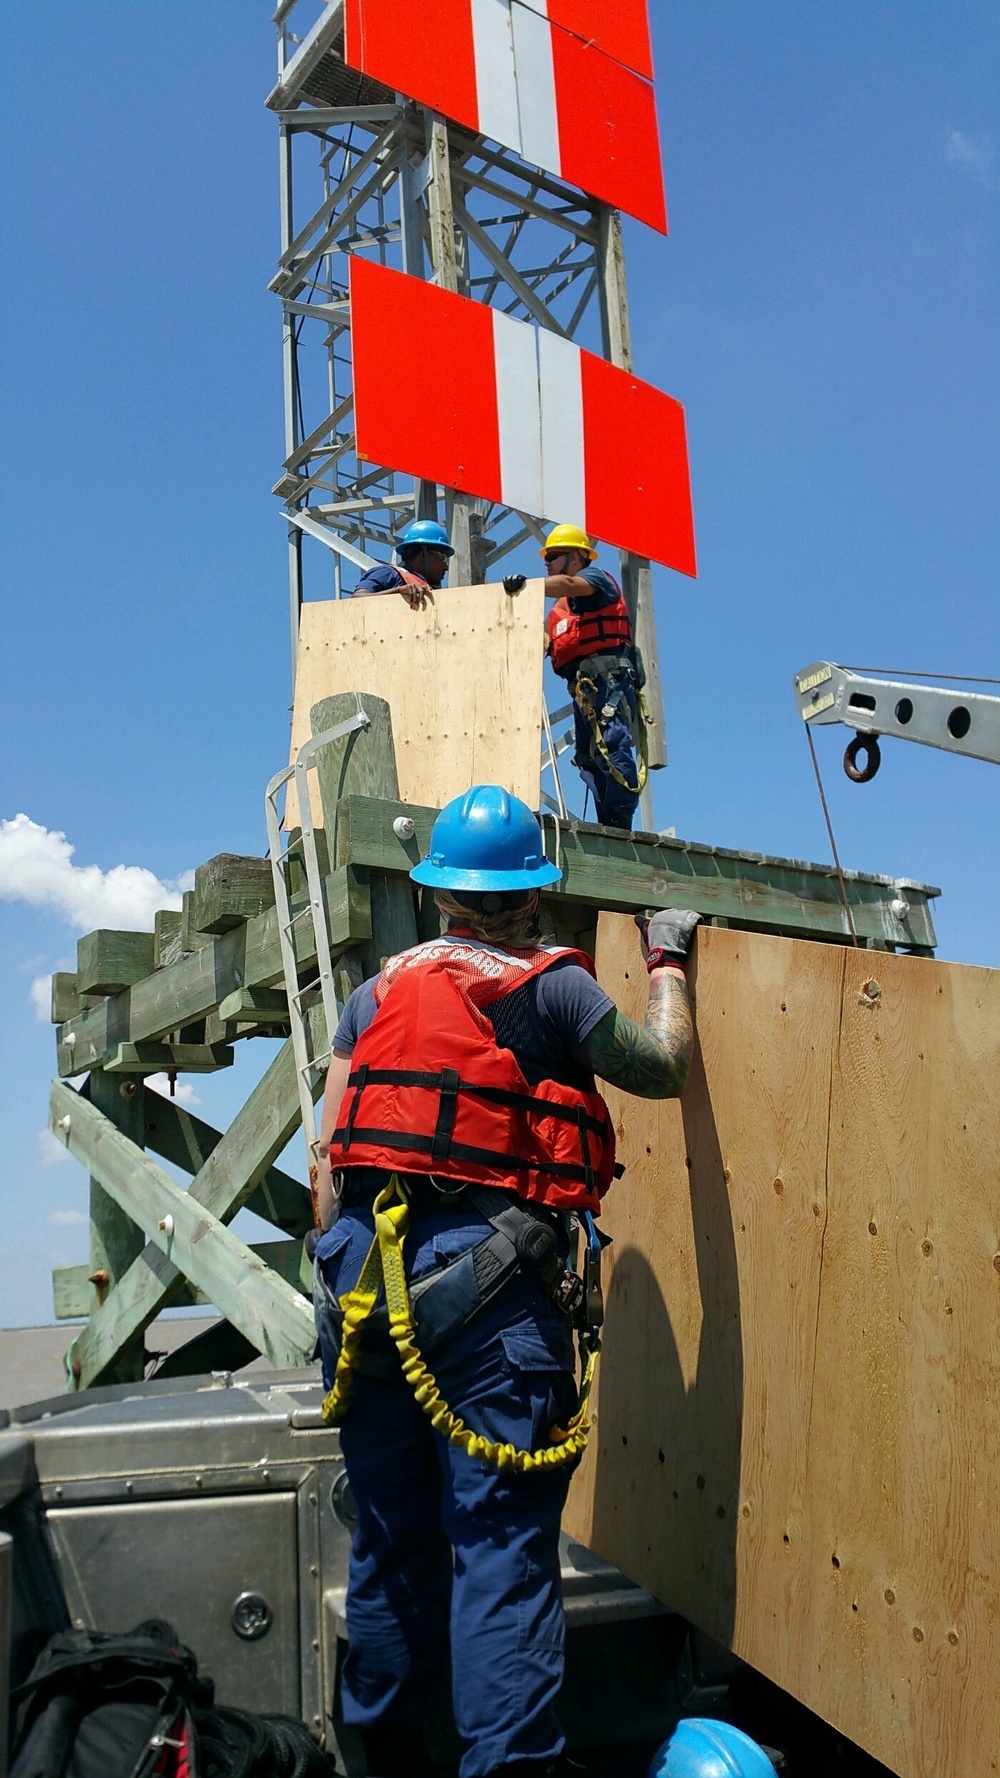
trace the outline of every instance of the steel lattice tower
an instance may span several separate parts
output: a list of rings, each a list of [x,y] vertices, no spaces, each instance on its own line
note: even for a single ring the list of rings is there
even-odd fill
[[[389,558],[397,535],[413,516],[441,518],[455,548],[451,584],[473,584],[496,575],[504,556],[566,515],[523,513],[359,459],[355,450],[347,281],[349,255],[362,254],[581,343],[628,371],[633,365],[619,212],[485,138],[465,130],[344,64],[343,0],[281,0],[274,15],[278,38],[278,82],[266,101],[279,120],[281,254],[270,288],[282,303],[285,459],[274,488],[288,521],[291,644],[294,664],[301,602],[308,595],[341,597],[345,565],[358,571]],[[621,577],[647,671],[646,696],[655,724],[650,733],[650,767],[665,765],[662,698],[648,559],[621,551]],[[648,784],[640,805],[643,827],[654,826]],[[546,743],[542,767],[552,760]]]

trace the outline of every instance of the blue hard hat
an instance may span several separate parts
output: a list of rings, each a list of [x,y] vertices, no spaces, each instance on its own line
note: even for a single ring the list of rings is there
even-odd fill
[[[773,1763],[760,1746],[742,1731],[723,1721],[695,1718],[681,1720],[671,1739],[657,1751],[649,1768],[648,1778],[775,1778]]]
[[[410,548],[423,546],[442,549],[449,557],[455,553],[449,542],[448,535],[444,527],[435,520],[422,519],[412,521],[404,530],[396,541],[396,549],[400,553]]]
[[[546,859],[537,818],[525,803],[497,785],[479,785],[449,802],[437,817],[432,830],[429,855],[410,872],[411,879],[421,884],[449,890],[508,891],[538,887],[561,880],[562,871]]]

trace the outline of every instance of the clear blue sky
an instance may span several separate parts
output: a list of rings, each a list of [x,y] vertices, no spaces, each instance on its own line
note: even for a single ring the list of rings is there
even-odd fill
[[[629,224],[626,241],[638,370],[687,405],[701,579],[659,574],[656,594],[672,767],[657,780],[658,820],[697,840],[825,861],[828,848],[789,679],[812,658],[998,676],[998,280],[1000,16],[994,0],[653,0],[654,35],[671,229],[667,242]],[[262,104],[273,78],[273,33],[264,1],[6,0],[3,172],[3,814],[66,833],[75,866],[137,866],[172,882],[217,851],[263,852],[262,787],[287,754],[288,681],[283,527],[270,491],[282,450],[278,304],[267,292],[277,245],[276,126]],[[49,907],[0,902],[3,1016],[0,1322],[50,1319],[49,1267],[86,1258],[86,1182],[75,1162],[54,1162],[43,1141],[53,1033],[35,1017],[31,981],[73,960],[86,886],[44,838],[36,868],[57,884]],[[940,884],[936,915],[943,956],[997,967],[998,770],[896,743],[871,787],[852,788],[838,769],[844,731],[817,735],[845,864]],[[193,1083],[205,1116],[224,1124],[266,1056],[260,1043],[229,1073]]]

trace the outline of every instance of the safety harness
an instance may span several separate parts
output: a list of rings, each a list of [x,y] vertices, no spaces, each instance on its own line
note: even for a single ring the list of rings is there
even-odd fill
[[[574,961],[593,974],[593,962],[587,954],[552,946],[493,947],[459,929],[388,958],[374,990],[377,1012],[359,1039],[329,1153],[340,1168],[373,1167],[392,1175],[374,1203],[375,1236],[355,1289],[334,1300],[319,1272],[317,1284],[341,1333],[337,1370],[322,1412],[334,1424],[346,1413],[353,1372],[393,1375],[393,1354],[361,1349],[363,1329],[389,1334],[416,1398],[437,1429],[454,1444],[498,1468],[523,1472],[569,1462],[585,1447],[589,1428],[586,1411],[603,1325],[599,1237],[592,1215],[615,1174],[613,1123],[593,1080],[589,1089],[546,1078],[530,1087],[512,1051],[499,1045],[484,1009],[562,961]],[[553,1428],[551,1447],[534,1453],[492,1442],[470,1431],[443,1400],[426,1361],[466,1325],[521,1267],[529,1269],[578,1329],[582,1374],[578,1407],[567,1429]],[[412,1202],[417,1192],[432,1193],[435,1206],[471,1202],[493,1231],[455,1261],[407,1289],[402,1252]],[[555,1233],[567,1211],[576,1215],[587,1237],[583,1279],[567,1269]],[[403,1065],[416,1053],[427,1064],[420,1070]]]
[[[559,963],[571,961],[593,973],[593,961],[586,953],[555,947],[498,948],[451,933],[388,959],[374,990],[378,1011],[357,1042],[351,1071],[330,1142],[331,1163],[338,1168],[364,1167],[449,1178],[461,1183],[504,1188],[554,1209],[597,1210],[613,1176],[615,1141],[610,1113],[592,1078],[587,1086],[546,1078],[530,1086],[512,1051],[498,1044],[485,1008]],[[409,1066],[418,1054],[423,1067]]]
[[[594,745],[615,782],[631,794],[640,795],[645,785],[648,773],[648,729],[654,722],[640,685],[634,682],[636,700],[637,782],[633,787],[611,761],[601,726],[597,709],[598,687],[593,677],[581,669],[571,680],[571,694],[589,724]]]
[[[556,600],[546,619],[550,658],[556,671],[567,674],[572,697],[590,726],[593,744],[615,782],[632,795],[640,795],[648,778],[648,727],[654,723],[643,693],[644,676],[634,643],[632,627],[624,594],[612,575],[606,575],[615,588],[617,598],[605,605],[574,612],[568,599]],[[636,719],[634,725],[637,755],[637,784],[631,785],[611,760],[602,730],[598,707],[599,689],[595,678],[586,671],[586,662],[593,656],[606,653],[620,655],[626,660],[636,697]]]
[[[375,1235],[355,1288],[340,1297],[341,1341],[334,1381],[321,1409],[326,1423],[339,1424],[348,1410],[353,1372],[367,1368],[360,1346],[366,1325],[379,1320],[380,1299],[384,1291],[384,1316],[406,1380],[431,1424],[452,1444],[498,1470],[524,1474],[558,1467],[576,1459],[587,1446],[591,1425],[587,1410],[600,1347],[603,1304],[600,1282],[601,1240],[589,1211],[578,1212],[586,1239],[583,1279],[568,1270],[559,1257],[553,1229],[507,1192],[465,1186],[469,1199],[492,1225],[494,1233],[440,1272],[408,1289],[402,1249],[409,1224],[411,1185],[396,1172],[374,1202]],[[426,1354],[441,1347],[493,1296],[522,1263],[535,1271],[559,1305],[576,1320],[581,1354],[581,1381],[576,1411],[565,1428],[552,1427],[549,1445],[532,1452],[476,1434],[448,1407],[426,1362]]]
[[[567,598],[555,600],[546,618],[550,657],[555,670],[560,673],[577,661],[599,653],[624,651],[633,641],[632,627],[624,594],[612,575],[606,575],[616,591],[615,599],[597,607],[585,606],[583,610],[575,611]]]

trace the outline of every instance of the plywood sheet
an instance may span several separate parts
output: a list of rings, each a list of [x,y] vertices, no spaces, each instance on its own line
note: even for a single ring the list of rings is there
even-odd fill
[[[429,593],[425,608],[414,612],[398,593],[307,604],[302,609],[292,728],[291,759],[310,734],[309,711],[318,700],[333,693],[358,690],[386,698],[391,709],[401,799],[438,807],[476,782],[498,782],[536,808],[539,797],[544,605],[541,580],[532,580],[514,597],[495,584]],[[298,820],[291,787],[285,820],[290,827]],[[314,802],[314,819],[321,821],[318,800]]]
[[[1000,973],[732,931],[700,931],[695,975],[699,1051],[684,1100],[657,1105],[610,1093],[628,1171],[609,1199],[604,1223],[614,1238],[607,1335],[597,1398],[597,1437],[572,1486],[568,1529],[908,1778],[977,1778],[1000,1770],[1000,1519],[990,1504],[1000,1457],[996,1380],[1000,1349]],[[626,1011],[643,1017],[646,981],[631,921],[602,913],[597,947],[600,979]]]

